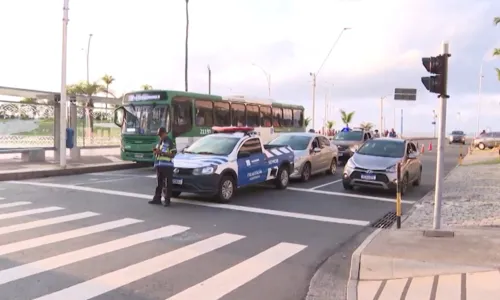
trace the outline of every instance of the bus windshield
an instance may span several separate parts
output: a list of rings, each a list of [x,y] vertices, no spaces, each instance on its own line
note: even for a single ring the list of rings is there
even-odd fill
[[[167,125],[168,106],[140,105],[142,106],[134,105],[127,105],[123,107],[125,110],[125,120],[122,128],[122,132],[126,134],[156,134],[159,127],[166,127]],[[168,132],[170,128],[166,128]]]

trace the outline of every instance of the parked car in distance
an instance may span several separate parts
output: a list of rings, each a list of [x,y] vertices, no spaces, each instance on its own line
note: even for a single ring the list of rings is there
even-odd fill
[[[267,144],[271,145],[288,145],[294,152],[295,159],[294,164],[294,169],[289,178],[300,179],[303,181],[308,181],[312,175],[324,172],[328,174],[335,174],[337,170],[338,156],[338,150],[336,146],[331,144],[327,137],[314,133],[283,133]]]
[[[450,136],[449,137],[449,144],[458,143],[465,144],[465,140],[466,136],[464,132],[463,131],[455,130],[456,131],[452,131]]]
[[[367,141],[363,144],[348,161],[345,166],[342,179],[344,188],[350,190],[356,186],[396,191],[397,183],[397,164],[401,162],[401,193],[405,194],[410,183],[416,186],[420,185],[422,173],[422,164],[420,160],[420,155],[415,144],[413,142],[397,138],[378,138]]]
[[[345,162],[349,160],[353,155],[358,148],[366,141],[371,139],[372,137],[371,133],[362,129],[352,129],[354,130],[343,132],[338,132],[331,141],[334,144],[338,147],[339,154],[338,155],[340,161]]]
[[[482,134],[474,139],[472,143],[473,147],[477,147],[481,150],[483,150],[487,148],[491,149],[499,145],[500,145],[500,132],[488,132],[490,133],[486,133]]]

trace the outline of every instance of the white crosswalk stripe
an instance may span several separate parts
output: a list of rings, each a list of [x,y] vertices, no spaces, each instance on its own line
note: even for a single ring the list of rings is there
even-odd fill
[[[0,270],[0,289],[10,288],[9,283],[15,282],[21,286],[23,281],[56,270],[60,274],[67,275],[60,269],[77,263],[88,263],[92,259],[119,251],[123,255],[129,259],[127,265],[111,269],[115,261],[110,262],[110,266],[106,266],[109,273],[99,273],[97,277],[82,277],[81,282],[68,286],[44,286],[44,277],[37,278],[37,286],[41,287],[41,294],[31,295],[16,295],[23,299],[54,300],[84,300],[96,298],[171,268],[175,273],[175,267],[195,259],[206,259],[208,254],[233,244],[248,239],[246,236],[224,232],[207,235],[189,234],[195,231],[189,227],[172,224],[145,230],[128,235],[120,234],[122,228],[133,226],[149,226],[143,220],[124,218],[104,222],[100,219],[107,216],[93,211],[75,212],[67,212],[66,208],[54,206],[48,207],[25,207],[35,203],[22,201],[0,204],[0,209],[9,209],[4,213],[0,212],[0,220],[4,220],[0,229],[0,258],[10,259],[6,256],[15,253],[22,254],[24,263],[6,268]],[[307,248],[307,245],[279,242],[273,246],[251,257],[246,257],[240,262],[213,273],[205,280],[173,295],[171,291],[165,289],[164,299],[175,300],[199,299],[212,300],[220,299],[248,283]],[[177,243],[176,236],[180,237],[185,234],[198,237],[194,241],[145,260],[133,260],[134,255],[128,256],[125,251],[134,251],[134,246],[145,245],[157,241]],[[114,229],[112,240],[71,251],[65,251],[59,248],[58,243],[71,240],[88,238],[92,235],[103,234]],[[55,255],[38,256],[36,260],[29,260],[27,250],[48,245],[57,250]],[[12,242],[2,242],[5,236],[9,240],[9,234],[22,233],[28,233],[36,237]],[[56,229],[61,225],[67,225],[71,230],[49,234],[45,233],[52,228]],[[40,228],[46,228],[43,234],[36,234]],[[92,265],[92,269],[99,268],[99,265]],[[11,219],[13,224],[4,224]],[[44,217],[43,213],[54,213]],[[79,276],[76,274],[68,274],[67,276]]]

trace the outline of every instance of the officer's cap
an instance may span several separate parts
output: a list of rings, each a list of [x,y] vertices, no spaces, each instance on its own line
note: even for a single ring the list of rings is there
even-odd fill
[[[168,133],[167,132],[165,127],[160,127],[158,130],[157,134],[159,135],[164,134]]]

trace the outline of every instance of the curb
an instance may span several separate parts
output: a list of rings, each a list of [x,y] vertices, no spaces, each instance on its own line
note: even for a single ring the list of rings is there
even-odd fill
[[[136,163],[108,163],[106,164],[101,164],[85,166],[73,167],[62,169],[51,169],[28,171],[30,170],[23,171],[4,173],[0,173],[0,181],[12,181],[32,179],[50,177],[65,176],[99,172],[112,171],[122,170],[129,169],[144,168],[144,165]]]
[[[350,273],[347,285],[347,300],[358,300],[357,291],[357,286],[358,282],[361,263],[360,261],[361,255],[364,250],[371,242],[383,229],[379,228],[371,233],[352,254],[351,261]]]
[[[365,248],[370,244],[373,239],[381,233],[385,229],[378,228],[366,238],[363,242],[353,253],[351,257],[351,262],[350,273],[347,286],[347,300],[358,300],[357,291],[357,287],[359,280],[359,275],[361,263],[361,255]],[[402,216],[401,222],[403,226],[405,220],[411,215],[416,208],[416,205],[424,199],[431,194],[436,191],[433,189],[426,194],[418,201],[414,203],[410,210]],[[450,176],[453,171],[457,170],[460,165],[456,164],[448,173],[444,178],[444,180]]]

